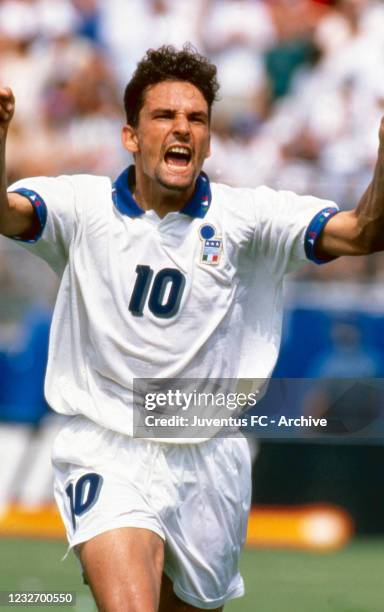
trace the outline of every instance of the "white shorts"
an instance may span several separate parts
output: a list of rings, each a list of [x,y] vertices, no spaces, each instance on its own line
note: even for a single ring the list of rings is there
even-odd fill
[[[172,445],[144,440],[134,439],[103,428],[79,415],[71,419],[56,437],[53,448],[54,482],[55,497],[65,525],[70,548],[108,530],[121,527],[142,527],[157,533],[165,542],[165,556],[164,571],[172,581],[175,593],[182,600],[198,608],[211,609],[224,604],[229,599],[243,595],[244,591],[243,581],[238,569],[239,556],[245,540],[251,493],[251,464],[247,440],[241,436],[234,438],[216,438],[200,444]]]

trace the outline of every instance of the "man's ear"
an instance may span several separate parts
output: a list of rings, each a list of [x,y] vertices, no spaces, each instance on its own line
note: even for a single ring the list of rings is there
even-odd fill
[[[122,143],[124,147],[128,151],[133,154],[138,152],[139,150],[138,140],[135,128],[134,128],[128,124],[123,126],[122,131]]]

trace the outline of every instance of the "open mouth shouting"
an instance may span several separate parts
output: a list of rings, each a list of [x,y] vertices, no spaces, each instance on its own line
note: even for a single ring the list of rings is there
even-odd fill
[[[188,146],[182,145],[171,145],[167,150],[164,156],[164,159],[167,165],[171,169],[178,169],[182,170],[187,168],[190,163],[192,158],[192,154],[191,150]]]

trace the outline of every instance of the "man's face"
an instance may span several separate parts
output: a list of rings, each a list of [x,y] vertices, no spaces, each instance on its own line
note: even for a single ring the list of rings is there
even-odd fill
[[[135,155],[136,173],[142,173],[165,189],[173,191],[183,191],[191,188],[199,174],[205,159],[209,155],[210,133],[207,102],[198,88],[188,82],[178,81],[165,81],[152,86],[146,91],[143,106],[140,111],[137,128],[126,126],[123,130],[123,142],[126,148]]]

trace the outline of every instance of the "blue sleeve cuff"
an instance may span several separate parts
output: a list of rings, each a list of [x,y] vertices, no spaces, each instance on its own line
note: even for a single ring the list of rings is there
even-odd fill
[[[12,239],[32,244],[38,241],[42,234],[47,220],[47,207],[43,198],[39,194],[32,190],[24,188],[18,188],[13,191],[13,193],[17,193],[27,198],[31,203],[34,210],[35,222],[32,230],[30,233],[19,236],[12,236]]]
[[[324,264],[338,258],[331,256],[319,259],[315,255],[317,242],[326,224],[333,216],[339,212],[338,208],[331,207],[327,207],[316,214],[309,224],[305,236],[305,252],[308,259],[318,264]]]

